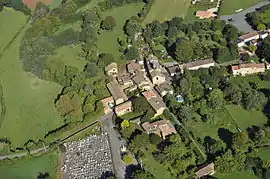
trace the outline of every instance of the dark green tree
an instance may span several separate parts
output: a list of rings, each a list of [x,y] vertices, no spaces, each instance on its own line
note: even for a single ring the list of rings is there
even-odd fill
[[[102,21],[101,26],[104,30],[111,30],[116,26],[116,22],[114,18],[115,17],[109,16],[108,16]]]

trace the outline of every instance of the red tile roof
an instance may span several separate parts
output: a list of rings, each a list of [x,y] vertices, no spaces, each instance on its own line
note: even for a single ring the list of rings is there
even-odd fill
[[[144,97],[148,100],[152,98],[157,97],[157,93],[152,90],[150,91],[146,91],[142,93]]]
[[[234,72],[234,70],[238,70],[246,68],[265,68],[265,64],[263,63],[258,64],[252,63],[248,63],[250,64],[242,64],[231,66],[231,68]]]

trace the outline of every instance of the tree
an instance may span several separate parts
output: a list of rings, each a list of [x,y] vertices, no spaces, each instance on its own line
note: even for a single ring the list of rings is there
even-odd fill
[[[263,93],[255,90],[253,89],[244,89],[242,97],[243,95],[242,103],[244,107],[244,108],[248,110],[255,109],[259,110],[263,108],[267,101],[267,99]]]
[[[242,93],[241,88],[237,85],[233,83],[234,84],[232,84],[228,86],[224,89],[224,95],[226,100],[230,101],[235,104],[239,104],[237,105],[241,104],[242,100]]]
[[[159,136],[153,133],[149,135],[150,142],[155,145],[157,145],[162,142],[162,138]]]
[[[141,27],[140,26],[139,22],[133,19],[129,19],[126,23],[125,27],[124,28],[126,34],[131,37],[134,37],[137,32],[139,32]]]
[[[249,138],[247,132],[238,132],[234,134],[233,133],[232,142],[232,147],[236,152],[240,151],[241,152],[246,152],[248,148],[250,145]]]
[[[247,62],[248,62],[249,58],[250,60],[250,55],[247,53],[243,53],[241,56],[241,60]]]
[[[39,172],[38,177],[37,175],[37,179],[51,179],[51,176],[50,178],[49,173],[45,172],[46,173]]]
[[[260,49],[260,55],[263,57],[261,58],[265,58],[269,63],[270,59],[270,39],[269,41],[267,37],[266,39],[264,39],[263,43]]]
[[[228,48],[226,47],[221,47],[217,49],[214,55],[214,59],[219,63],[223,63],[227,61],[235,60],[236,59],[231,59],[230,57],[230,53]]]
[[[132,104],[134,112],[137,113],[145,113],[150,110],[152,110],[152,108],[144,97],[136,97],[136,98],[132,100]]]
[[[104,67],[108,65],[113,62],[115,62],[115,58],[114,58],[113,54],[109,53],[103,53],[99,55],[98,63],[97,61],[99,67]]]
[[[132,177],[130,178],[135,179],[154,179],[154,176],[148,172],[147,172],[143,170],[136,170],[133,174],[132,172]]]
[[[127,120],[123,120],[121,123],[121,128],[124,129],[129,127],[130,125],[129,121]]]
[[[101,27],[105,30],[111,30],[116,26],[116,22],[114,18],[115,17],[109,16],[107,16],[102,22]]]
[[[234,156],[231,151],[232,150],[228,150],[224,155],[217,157],[215,163],[216,169],[218,172],[225,173],[230,173],[234,171],[239,171],[243,170],[244,166],[245,159],[245,155],[242,153],[237,154]]]
[[[139,134],[134,137],[129,146],[132,152],[135,154],[139,151],[141,151],[145,150],[150,143],[148,134],[144,133],[140,134]]]
[[[233,41],[237,40],[238,36],[238,29],[234,26],[230,24],[229,24],[225,25],[225,26],[223,30],[223,33],[227,40],[228,41]]]
[[[84,71],[86,75],[86,77],[91,78],[91,77],[95,77],[97,74],[98,69],[96,65],[97,64],[91,63],[87,63],[87,65],[85,67]]]
[[[253,53],[256,51],[257,47],[258,46],[252,44],[248,46],[249,51]]]
[[[133,163],[133,157],[129,154],[125,154],[122,156],[122,160],[123,160],[125,164],[129,165],[129,164]]]
[[[219,89],[214,89],[208,94],[207,98],[207,102],[210,108],[215,109],[219,109],[223,108],[224,104],[223,92]]]
[[[129,60],[134,60],[139,58],[139,53],[137,48],[132,46],[133,47],[128,48],[125,53],[125,55],[128,61]]]
[[[183,63],[190,61],[194,53],[192,47],[191,43],[187,40],[181,39],[176,42],[176,48],[175,52],[176,60]]]
[[[265,28],[267,27],[263,24],[261,23],[257,25],[257,30],[259,31],[267,29]]]

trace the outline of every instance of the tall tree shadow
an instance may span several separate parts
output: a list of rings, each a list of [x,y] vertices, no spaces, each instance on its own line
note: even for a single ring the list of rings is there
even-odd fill
[[[227,147],[227,148],[231,148],[232,144],[232,139],[233,133],[227,129],[223,128],[219,128],[218,131],[218,135],[221,140],[225,143],[226,143]]]

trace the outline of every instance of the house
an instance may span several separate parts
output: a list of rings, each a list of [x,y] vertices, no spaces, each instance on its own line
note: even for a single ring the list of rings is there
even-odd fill
[[[151,88],[151,85],[149,83],[144,77],[142,74],[136,74],[136,76],[132,78],[132,79],[139,89],[143,91],[148,90],[152,89]]]
[[[137,71],[140,71],[141,69],[141,65],[138,63],[131,61],[133,62],[128,63],[126,67],[127,67],[127,70],[130,74],[135,75],[136,70]]]
[[[156,92],[152,90],[148,91],[146,91],[141,94],[146,98],[146,100],[152,99],[150,98],[154,98],[158,96]]]
[[[147,100],[150,105],[155,111],[156,113],[154,117],[155,117],[162,114],[163,112],[166,108],[166,107],[165,103],[164,103],[162,98],[153,90],[149,90],[151,91],[147,91],[142,93],[143,95]]]
[[[197,177],[197,178],[201,178],[205,176],[212,175],[215,173],[214,164],[215,163],[211,163],[209,164],[199,168],[195,173]]]
[[[251,41],[255,39],[259,39],[260,38],[260,34],[256,31],[252,31],[254,32],[250,32],[243,35],[238,38],[239,41],[242,42],[246,43],[247,42]]]
[[[116,76],[118,72],[117,65],[116,63],[113,63],[109,64],[109,65],[105,67],[105,71],[107,75]]]
[[[120,85],[116,80],[114,80],[110,82],[107,85],[107,87],[113,98],[116,105],[117,105],[124,102],[128,100],[128,99],[126,95]]]
[[[213,66],[215,66],[215,61],[212,59],[207,59],[203,60],[199,60],[183,64],[180,65],[180,69],[183,74],[184,70],[184,69],[191,70],[197,70],[201,68],[209,68]]]
[[[151,82],[152,80],[153,85],[158,85],[163,83],[166,82],[166,78],[164,74],[161,72],[157,70],[152,70],[154,71],[150,72]]]
[[[114,105],[114,100],[112,96],[105,98],[101,100],[101,102],[104,108],[104,113],[107,114],[111,112],[112,112],[112,108]]]
[[[130,76],[130,74],[124,74],[122,75],[117,77],[117,79],[120,85],[122,85],[124,89],[129,87],[133,85],[134,84]]]
[[[206,10],[208,11],[197,11],[196,13],[196,17],[199,17],[199,19],[205,19],[212,18],[217,16],[216,12],[211,10]]]
[[[154,133],[158,135],[164,139],[166,138],[166,136],[176,133],[178,133],[177,132],[171,122],[168,120],[163,119],[152,123],[146,122],[142,124],[142,128],[149,134]]]
[[[250,63],[248,64],[243,64],[235,65],[231,66],[232,71],[234,76],[241,75],[243,76],[256,73],[260,73],[265,72],[265,64],[263,63],[258,64]]]
[[[160,94],[159,95],[163,97],[164,96],[168,94],[173,94],[173,89],[169,84],[165,83],[161,84],[157,86],[155,86],[156,91]]]
[[[117,116],[121,116],[130,112],[132,112],[132,105],[131,101],[127,101],[125,102],[120,104],[115,107],[115,109],[114,109]]]
[[[168,72],[172,78],[173,77],[179,75],[181,72],[180,66],[177,64],[177,65],[166,67],[165,67]]]

